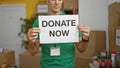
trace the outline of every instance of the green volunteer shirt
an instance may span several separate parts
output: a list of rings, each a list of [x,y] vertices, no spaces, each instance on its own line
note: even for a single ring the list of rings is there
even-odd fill
[[[51,44],[40,44],[42,48],[42,54],[40,60],[40,62],[41,68],[75,68],[74,64],[75,66],[75,49],[74,44],[72,41],[71,43],[69,42],[67,43],[57,43],[53,44],[55,43]],[[60,56],[50,56],[50,51],[51,47],[56,47],[54,46],[59,47],[60,47]],[[33,25],[33,27],[39,27],[38,19],[36,20],[35,21]],[[79,31],[79,36],[80,38],[81,34]],[[66,15],[63,13],[59,14],[62,15]],[[39,40],[39,36],[38,34],[38,38]],[[49,15],[48,13],[47,15]]]

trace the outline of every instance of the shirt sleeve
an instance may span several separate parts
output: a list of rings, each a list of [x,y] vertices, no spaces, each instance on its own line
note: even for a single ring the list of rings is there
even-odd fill
[[[37,18],[34,22],[33,27],[39,27],[38,20]]]
[[[80,30],[79,31],[79,37],[82,37],[82,34]]]
[[[39,28],[39,22],[37,18],[34,22],[33,27],[38,28]],[[40,39],[39,34],[39,32],[37,37],[38,41]]]

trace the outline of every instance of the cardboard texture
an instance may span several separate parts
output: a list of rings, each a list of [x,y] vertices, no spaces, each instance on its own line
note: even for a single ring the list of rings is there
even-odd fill
[[[116,46],[116,42],[115,39],[116,41],[115,37],[116,29],[120,27],[120,3],[116,2],[115,2],[109,5],[109,23],[108,27],[109,35],[109,52],[111,53],[113,51],[120,51],[120,47]]]
[[[76,57],[77,60],[76,61],[75,68],[89,68],[89,63],[91,63],[92,59],[88,58],[82,58]]]
[[[111,16],[115,14],[118,14],[119,12],[119,10],[120,6],[119,8],[120,3],[116,2],[113,3],[108,6],[109,10],[109,15]]]
[[[23,68],[40,68],[40,56],[41,54],[40,53],[34,56],[31,56],[28,52],[24,52],[20,54],[19,57],[19,64],[20,66],[18,67]]]
[[[120,52],[120,47],[118,46],[116,46],[116,29],[120,29],[120,26],[114,26],[110,25],[108,26],[109,36],[109,49],[110,53],[114,51],[118,52],[119,50]]]
[[[120,25],[120,3],[116,2],[115,2],[109,5],[109,25],[113,25],[118,26]]]
[[[95,37],[96,35],[95,40],[95,55],[100,55],[101,51],[106,50],[106,32],[104,31],[94,31],[95,33]]]
[[[64,0],[64,4],[63,5],[64,9],[77,9],[78,7],[78,0]]]
[[[84,53],[80,53],[77,49],[76,47],[76,65],[75,63],[76,68],[84,68],[88,67],[90,62],[91,62],[94,55],[100,55],[101,51],[105,50],[106,48],[106,32],[104,31],[91,31],[90,36],[88,47]]]
[[[108,28],[109,35],[108,33],[109,37],[109,50],[110,52],[114,51],[113,48],[115,48],[114,43],[115,45],[115,40],[114,42],[115,38],[115,28],[116,26],[109,25]]]
[[[111,25],[115,25],[116,26],[120,25],[120,15],[119,14],[115,14],[111,16],[109,16],[109,24]]]
[[[12,50],[10,50],[4,49],[3,53],[0,53],[0,65],[3,64],[8,64],[6,65],[15,64],[15,52]]]

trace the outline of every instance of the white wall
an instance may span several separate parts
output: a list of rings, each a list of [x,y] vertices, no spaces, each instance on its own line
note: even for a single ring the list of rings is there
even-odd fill
[[[96,29],[95,30],[97,29],[100,30],[105,30],[108,28],[106,27],[108,24],[108,10],[107,6],[108,2],[107,0],[80,0],[79,3],[79,7],[80,19],[80,23],[89,25],[92,30]]]

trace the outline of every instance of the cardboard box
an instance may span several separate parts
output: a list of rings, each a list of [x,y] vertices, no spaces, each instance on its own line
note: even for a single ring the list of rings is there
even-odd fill
[[[64,0],[63,8],[66,9],[77,9],[78,7],[78,0]]]
[[[115,14],[110,16],[109,17],[109,25],[120,26],[120,14]]]
[[[15,64],[15,52],[12,50],[3,49],[5,50],[1,53],[0,54],[0,65],[3,64],[8,64],[6,65]]]
[[[120,3],[116,2],[113,3],[108,6],[109,10],[109,15],[111,16],[115,14],[118,14],[119,12],[119,10],[120,6],[119,8]]]
[[[109,5],[109,25],[120,26],[120,3],[116,2],[115,2]]]
[[[76,57],[77,60],[76,61],[75,68],[89,68],[89,63],[93,62],[92,61],[92,59],[88,58],[82,58]]]
[[[120,3],[119,1],[118,9],[117,9],[119,16],[119,23],[120,21]]]
[[[109,25],[108,27],[109,35],[108,33],[109,37],[109,50],[111,54],[112,51],[116,51],[116,52],[120,51],[120,47],[118,46],[116,46],[116,30],[119,29],[120,29],[120,26],[115,26]]]
[[[40,53],[34,56],[31,56],[28,52],[24,52],[20,54],[19,57],[19,62],[20,68],[40,68]]]
[[[92,30],[90,34],[90,38],[88,46],[88,49],[86,51],[89,55],[91,50],[92,52],[93,50],[93,54],[96,55],[100,55],[101,53],[101,51],[106,50],[106,32],[101,30]],[[91,54],[92,54],[92,53],[91,52]]]
[[[109,34],[109,52],[111,53],[113,51],[120,51],[120,47],[118,46],[116,46],[116,29],[119,28],[120,28],[120,3],[116,2],[115,2],[109,5],[109,24],[108,28]]]
[[[113,50],[114,47],[115,49],[114,43],[115,45],[115,40],[114,42],[115,38],[115,27],[117,26],[110,25],[108,26],[108,30],[109,34],[108,32],[109,40],[109,51],[112,52]]]
[[[94,54],[94,51],[92,49],[95,49],[93,48],[91,49],[91,48],[87,47],[89,48],[83,53],[80,53],[77,49],[76,47],[76,51],[75,62],[75,68],[84,68],[89,67],[89,63],[93,62],[92,61],[92,58]],[[88,50],[90,49],[92,50],[93,51]],[[88,53],[88,51],[89,51],[89,52]]]
[[[93,31],[93,34],[95,34],[94,37],[95,35],[95,40],[94,40],[90,42],[92,45],[92,42],[95,42],[95,54],[93,55],[100,55],[101,53],[101,51],[106,50],[106,32],[104,31]],[[92,37],[91,39],[93,39]]]
[[[106,50],[106,32],[104,31],[91,31],[90,36],[88,47],[84,53],[80,53],[77,49],[76,47],[76,66],[75,64],[76,68],[84,68],[88,67],[90,62],[92,62],[92,59],[94,55],[100,55],[100,53],[104,50]]]

